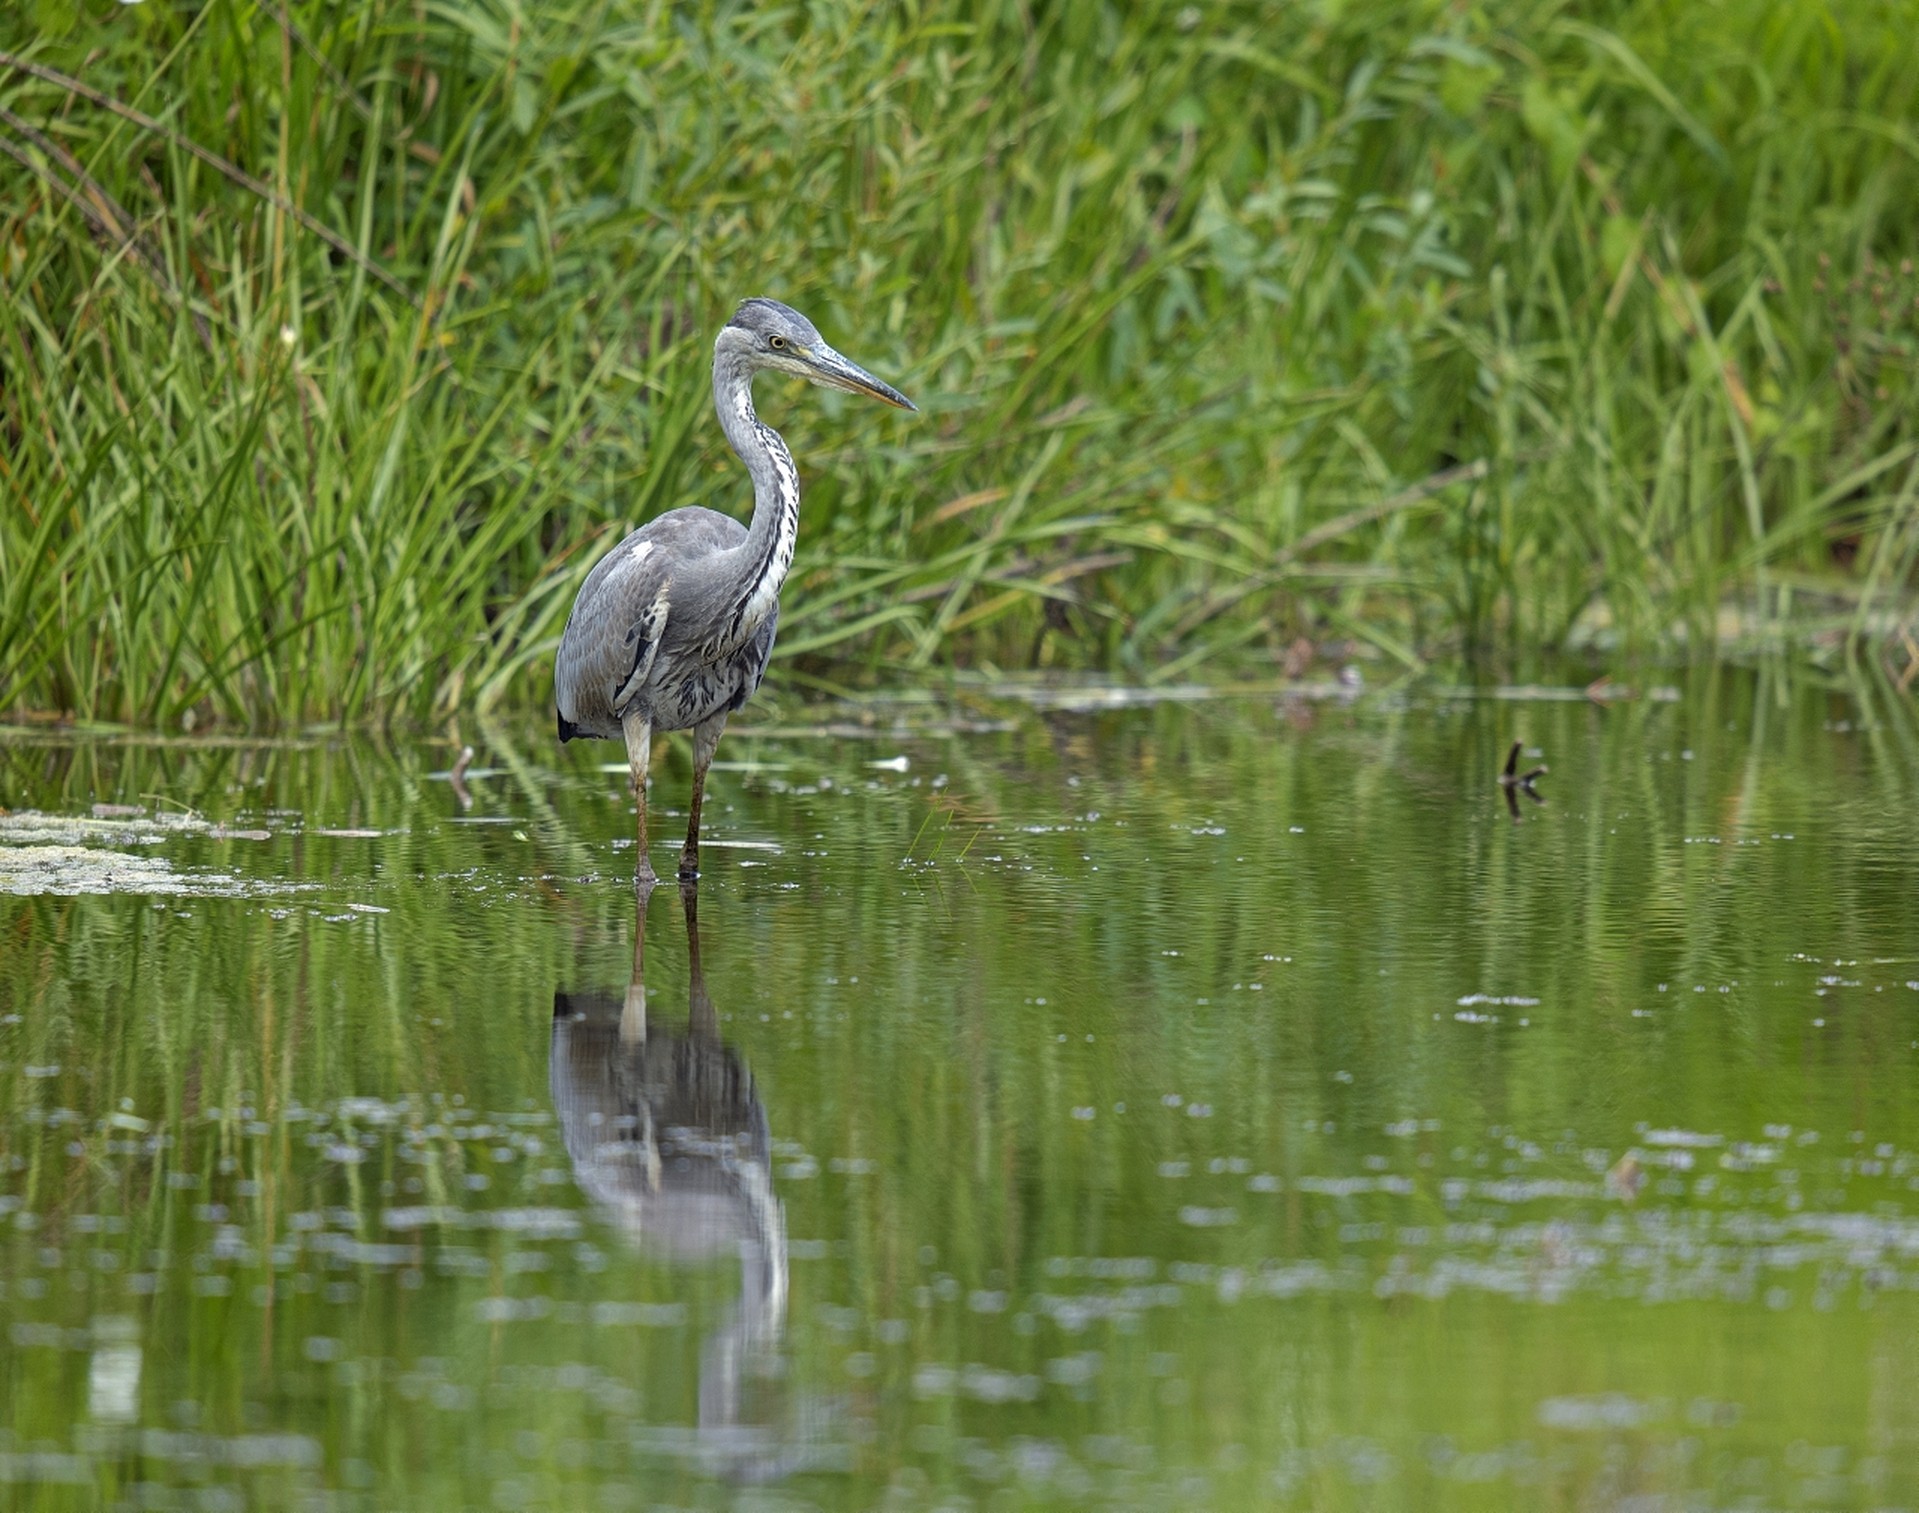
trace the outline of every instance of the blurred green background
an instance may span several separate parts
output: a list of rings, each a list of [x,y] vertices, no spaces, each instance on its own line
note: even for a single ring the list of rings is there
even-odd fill
[[[661,509],[695,502],[745,513],[749,488],[709,416],[711,335],[741,296],[767,293],[805,309],[835,344],[921,401],[916,420],[764,385],[761,404],[798,453],[809,490],[776,682],[858,683],[876,667],[1097,668],[1148,680],[1364,652],[1406,666],[1549,647],[1626,652],[1780,643],[1911,672],[1919,458],[1913,403],[1919,320],[1919,12],[1911,3],[1345,3],[671,5],[640,0],[145,1],[29,0],[0,16],[0,703],[131,722],[415,717],[547,699],[546,660],[583,573],[627,530]]]

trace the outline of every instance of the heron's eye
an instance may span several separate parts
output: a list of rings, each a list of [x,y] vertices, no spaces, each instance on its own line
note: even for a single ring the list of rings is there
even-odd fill
[[[784,337],[776,334],[769,337],[769,343],[770,347],[776,350],[783,350],[786,346],[786,342]]]

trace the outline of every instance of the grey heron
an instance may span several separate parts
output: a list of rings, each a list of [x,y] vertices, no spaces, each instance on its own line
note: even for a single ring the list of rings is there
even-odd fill
[[[655,731],[693,731],[694,771],[687,835],[679,866],[681,879],[696,878],[703,782],[728,719],[759,687],[777,632],[778,594],[793,560],[801,492],[793,456],[779,433],[759,419],[752,403],[751,381],[761,371],[789,374],[822,386],[868,396],[909,411],[917,408],[908,398],[832,349],[806,317],[773,299],[746,299],[715,340],[712,384],[722,431],[752,477],[755,499],[750,525],[700,506],[669,510],[628,535],[589,572],[573,605],[553,670],[559,738],[623,738],[637,801],[637,888],[656,882],[649,856],[645,783]]]

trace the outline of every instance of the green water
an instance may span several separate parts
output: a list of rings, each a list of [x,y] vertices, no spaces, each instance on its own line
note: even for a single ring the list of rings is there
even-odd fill
[[[1919,746],[1909,705],[1727,671],[1611,706],[1449,693],[1197,701],[1109,711],[963,698],[806,712],[728,736],[710,797],[694,959],[680,890],[668,883],[649,902],[642,994],[634,989],[631,819],[610,745],[553,746],[545,729],[475,732],[470,811],[445,778],[450,748],[319,737],[256,746],[11,734],[0,751],[0,887],[82,889],[0,899],[0,1504],[36,1509],[989,1508],[1919,1508]],[[1551,769],[1514,825],[1494,778],[1515,735]],[[669,871],[687,760],[676,748],[655,775],[656,864]],[[68,834],[19,810],[89,818],[95,803],[145,807]],[[79,861],[50,874],[18,848],[65,840]]]

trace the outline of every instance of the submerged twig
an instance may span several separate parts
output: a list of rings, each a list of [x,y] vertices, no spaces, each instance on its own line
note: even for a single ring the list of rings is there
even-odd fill
[[[464,745],[449,774],[450,786],[463,811],[472,809],[474,800],[464,781],[464,777],[475,756],[474,748],[470,745]]]
[[[1522,792],[1535,804],[1543,807],[1546,802],[1534,786],[1537,780],[1548,772],[1548,767],[1542,764],[1522,774],[1516,769],[1523,747],[1523,742],[1516,739],[1512,744],[1503,769],[1497,779],[1505,798],[1513,823],[1520,823],[1522,817],[1517,795]]]

